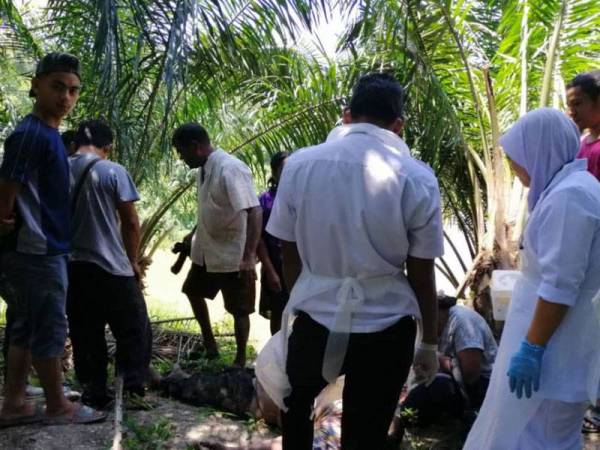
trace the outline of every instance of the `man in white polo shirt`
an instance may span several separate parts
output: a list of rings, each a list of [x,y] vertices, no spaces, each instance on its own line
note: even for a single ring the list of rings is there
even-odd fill
[[[414,356],[414,368],[419,381],[429,383],[437,372],[436,335],[437,308],[433,259],[443,254],[443,245],[439,190],[436,178],[426,165],[411,158],[407,146],[398,134],[402,131],[403,88],[392,76],[373,73],[361,78],[355,87],[349,107],[344,112],[344,125],[334,130],[325,143],[298,152],[289,158],[283,173],[267,231],[283,241],[284,275],[288,286],[293,287],[285,314],[297,314],[288,343],[286,369],[292,393],[284,400],[288,409],[282,416],[284,449],[310,450],[313,443],[312,407],[315,396],[341,373],[346,375],[343,399],[342,449],[379,450],[384,448],[390,423]],[[414,354],[416,329],[415,318],[422,319],[422,340]]]
[[[262,229],[262,212],[253,182],[251,171],[243,162],[221,149],[213,149],[207,131],[198,124],[190,123],[181,126],[173,133],[172,143],[189,168],[201,168],[198,172],[198,219],[192,242],[191,252],[192,266],[182,289],[189,299],[195,316],[199,323],[208,357],[216,357],[218,353],[217,345],[213,335],[207,306],[205,298],[214,299],[218,292],[222,292],[225,308],[233,316],[237,349],[234,367],[244,367],[246,363],[246,349],[250,328],[249,315],[255,311],[256,252]]]

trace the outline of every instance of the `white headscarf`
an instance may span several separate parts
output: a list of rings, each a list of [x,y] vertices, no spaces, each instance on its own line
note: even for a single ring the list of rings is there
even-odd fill
[[[551,108],[541,108],[528,113],[520,119],[500,138],[499,142],[510,159],[525,169],[529,175],[531,180],[528,197],[529,212],[533,210],[541,194],[564,165],[574,160],[579,149],[580,143],[580,133],[574,122],[562,112]]]

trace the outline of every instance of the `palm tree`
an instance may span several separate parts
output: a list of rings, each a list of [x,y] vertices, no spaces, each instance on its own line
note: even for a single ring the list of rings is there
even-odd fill
[[[170,144],[170,134],[177,124],[193,120],[202,122],[221,146],[239,153],[264,180],[264,163],[268,154],[283,149],[294,149],[322,140],[335,120],[340,106],[339,92],[346,92],[345,79],[338,77],[334,67],[323,66],[318,55],[295,51],[289,44],[300,30],[311,26],[316,13],[303,2],[266,0],[248,2],[235,0],[222,2],[178,0],[48,0],[41,39],[31,36],[17,8],[10,1],[0,4],[6,14],[10,14],[10,40],[28,48],[24,56],[33,67],[33,57],[52,48],[70,51],[79,56],[83,64],[84,88],[76,110],[68,120],[72,125],[89,116],[102,116],[110,122],[116,133],[116,149],[112,158],[128,167],[144,196],[142,209],[145,219],[141,251],[152,253],[176,219],[193,220],[190,208],[180,204],[178,208],[171,207],[181,198],[191,200],[189,193],[193,178],[175,159]]]
[[[489,293],[491,269],[516,267],[518,242],[523,226],[526,209],[524,189],[512,175],[498,145],[500,133],[527,110],[541,106],[565,107],[565,83],[577,73],[597,67],[600,53],[600,3],[582,0],[436,1],[407,0],[399,2],[350,0],[342,3],[346,9],[360,12],[347,34],[345,44],[358,60],[369,57],[375,66],[384,67],[404,77],[410,93],[408,140],[421,158],[430,163],[438,174],[445,203],[446,217],[461,229],[473,260],[462,276],[455,275],[442,258],[440,268],[462,293],[470,286],[476,308],[491,320]],[[457,247],[449,242],[454,254]]]

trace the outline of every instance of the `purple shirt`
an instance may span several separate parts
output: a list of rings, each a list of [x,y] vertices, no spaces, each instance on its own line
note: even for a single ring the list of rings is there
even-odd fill
[[[281,241],[277,238],[273,236],[266,231],[266,226],[269,220],[274,203],[276,194],[276,188],[271,188],[259,196],[259,202],[262,208],[263,214],[263,220],[262,237],[266,245],[268,254],[275,269],[280,276],[282,273],[282,258]]]

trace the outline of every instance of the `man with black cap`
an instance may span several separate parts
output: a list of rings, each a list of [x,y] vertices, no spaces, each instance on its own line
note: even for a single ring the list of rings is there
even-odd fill
[[[71,403],[63,393],[60,357],[63,353],[67,332],[65,309],[67,282],[66,262],[70,247],[69,168],[66,152],[58,129],[63,119],[75,107],[81,86],[78,58],[68,54],[50,53],[39,62],[31,85],[30,96],[35,98],[33,112],[24,118],[5,142],[4,156],[0,170],[0,231],[3,249],[2,268],[15,293],[14,316],[11,324],[5,399],[0,412],[0,427],[34,422],[42,420],[47,423],[86,423],[103,420],[106,416],[87,407]],[[43,417],[36,413],[34,406],[27,403],[25,390],[27,374],[33,362],[46,396],[46,411]]]

